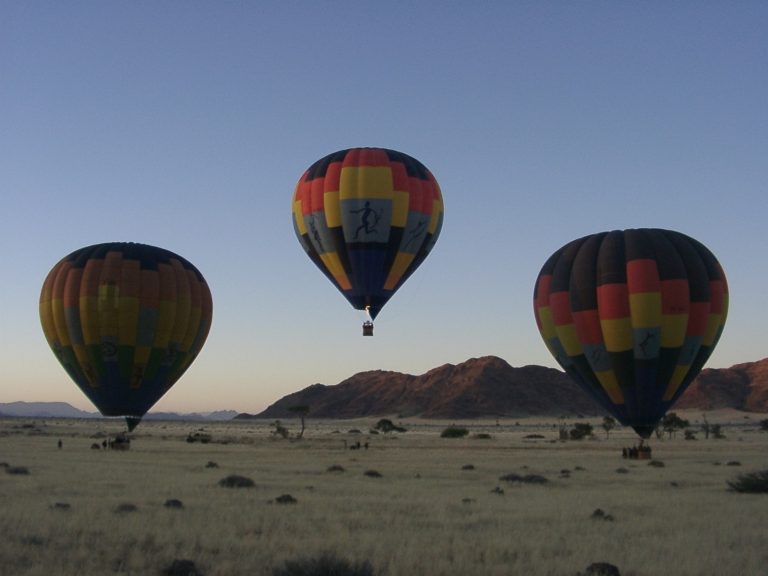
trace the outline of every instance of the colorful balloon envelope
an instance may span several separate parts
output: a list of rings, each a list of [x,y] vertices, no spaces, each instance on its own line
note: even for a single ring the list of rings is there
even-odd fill
[[[632,426],[642,438],[649,437],[659,421],[697,375],[711,354],[722,333],[728,309],[728,290],[725,275],[717,259],[702,243],[679,232],[659,229],[633,229],[590,235],[566,244],[547,260],[537,278],[534,294],[534,311],[539,330],[549,350],[567,373],[622,424]]]
[[[45,336],[56,357],[70,376],[104,416],[124,416],[131,431],[142,417],[173,385],[189,367],[201,349],[208,335],[212,318],[212,298],[208,285],[200,272],[187,260],[165,249],[134,243],[105,243],[86,247],[71,253],[54,266],[45,280],[40,297],[40,317]]]
[[[298,239],[307,254],[356,309],[367,310],[373,320],[384,305],[423,261],[432,249],[439,235],[443,219],[443,202],[439,185],[429,170],[417,160],[401,152],[379,148],[353,148],[333,153],[312,164],[297,183],[293,198],[293,224]]]

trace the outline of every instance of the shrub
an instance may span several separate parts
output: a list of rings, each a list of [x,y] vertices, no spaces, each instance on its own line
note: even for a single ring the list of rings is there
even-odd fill
[[[381,478],[382,474],[379,472],[375,470],[368,470],[364,472],[365,476],[373,478]]]
[[[619,568],[607,562],[597,562],[589,565],[583,575],[584,576],[620,576]],[[578,576],[582,576],[582,573],[578,573]]]
[[[370,562],[366,561],[358,563],[351,562],[332,553],[326,552],[315,558],[304,558],[297,560],[288,560],[280,567],[273,569],[272,576],[374,576],[374,571]]]
[[[195,443],[197,442],[205,444],[210,443],[212,439],[211,435],[206,433],[197,432],[191,433],[187,436],[186,441],[188,443]]]
[[[26,467],[20,466],[7,466],[6,469],[6,473],[13,475],[29,475],[29,471]]]
[[[452,426],[443,430],[440,437],[443,438],[461,438],[467,436],[469,432],[468,429],[461,427],[456,427]]]
[[[185,559],[174,559],[170,565],[162,571],[163,576],[202,576],[202,572],[199,571],[193,561]]]
[[[341,472],[345,471],[344,467],[340,465],[335,464],[330,466],[327,469],[328,472]]]
[[[284,494],[280,496],[278,496],[275,500],[275,502],[279,504],[293,504],[297,503],[297,499],[291,495],[289,494]]]
[[[249,488],[255,485],[253,480],[247,477],[236,475],[231,475],[226,477],[219,481],[219,485],[223,487],[234,488]]]
[[[593,430],[593,426],[588,423],[576,423],[572,429],[569,432],[570,439],[575,440],[580,440],[588,436],[592,436]]]
[[[764,419],[759,422],[761,431],[768,431],[768,419]]]
[[[610,514],[605,513],[602,509],[598,508],[592,512],[591,518],[597,520],[601,520],[610,522],[614,521],[614,517]]]
[[[491,435],[487,433],[478,433],[473,436],[473,438],[483,440],[492,439]]]
[[[548,479],[543,476],[535,474],[519,475],[515,473],[511,473],[500,477],[499,479],[503,481],[510,482],[515,482],[533,484],[544,484],[548,483]]]
[[[475,468],[475,466],[471,464],[466,464],[461,467],[462,470],[474,470]]]
[[[167,499],[164,504],[164,507],[169,508],[175,509],[179,509],[183,508],[183,502],[177,499]]]
[[[765,470],[738,476],[735,480],[726,482],[731,491],[742,493],[768,493],[768,470]]]
[[[380,419],[375,426],[374,429],[380,431],[384,433],[397,432],[406,432],[405,428],[395,425],[391,420],[387,419]]]
[[[138,510],[137,506],[131,503],[121,503],[116,507],[115,511],[118,513],[129,513],[134,512]]]

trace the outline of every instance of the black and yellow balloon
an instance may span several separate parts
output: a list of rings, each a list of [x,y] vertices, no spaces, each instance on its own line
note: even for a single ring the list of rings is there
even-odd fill
[[[293,223],[296,236],[307,255],[356,309],[367,310],[371,318],[375,318],[385,304],[430,253],[441,231],[443,220],[443,201],[440,188],[432,173],[419,161],[404,153],[384,148],[350,148],[327,155],[314,163],[306,170],[295,187],[292,204]]]
[[[557,361],[574,380],[623,424],[632,426],[641,437],[648,438],[658,422],[694,379],[710,356],[723,331],[728,309],[728,286],[722,267],[711,251],[698,241],[679,232],[660,229],[632,229],[594,234],[570,242],[552,254],[539,272],[534,291],[534,312],[541,336]]]
[[[55,265],[45,279],[40,296],[39,310],[42,327],[49,345],[68,374],[104,416],[124,416],[131,431],[146,412],[165,394],[190,366],[200,351],[210,330],[212,318],[212,297],[208,285],[200,272],[187,260],[165,249],[137,243],[103,243],[82,248],[68,255]]]

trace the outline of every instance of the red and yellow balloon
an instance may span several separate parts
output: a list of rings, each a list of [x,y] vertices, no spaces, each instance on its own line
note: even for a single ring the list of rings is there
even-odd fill
[[[404,153],[382,148],[351,148],[329,154],[310,166],[297,183],[293,196],[292,209],[294,229],[301,246],[309,257],[356,309],[369,311],[371,319],[375,318],[385,304],[430,253],[440,233],[443,220],[443,201],[439,185],[430,171],[419,161]]]
[[[599,233],[572,241],[555,252],[541,268],[534,290],[534,312],[541,336],[556,360],[575,381],[623,424],[631,426],[644,438],[649,437],[658,422],[694,379],[710,356],[723,331],[728,309],[728,286],[722,267],[709,249],[695,239],[678,232],[660,229],[632,229]]]
[[[39,312],[44,333],[50,347],[68,374],[104,416],[124,416],[130,429],[134,428],[146,412],[165,394],[190,366],[206,341],[212,321],[212,298],[208,285],[200,272],[187,260],[165,249],[137,243],[105,243],[82,248],[68,255],[56,264],[46,277],[40,296]]]

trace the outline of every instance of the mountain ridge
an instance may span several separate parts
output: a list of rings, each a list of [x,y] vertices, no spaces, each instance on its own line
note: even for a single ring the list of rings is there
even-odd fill
[[[467,419],[482,417],[511,417],[577,415],[600,415],[606,412],[561,370],[534,365],[514,368],[499,357],[484,356],[456,364],[443,364],[418,376],[389,371],[375,370],[358,373],[333,386],[315,384],[283,397],[256,415],[245,413],[238,415],[237,419],[260,418],[286,418],[292,415],[291,408],[300,405],[308,406],[313,418],[346,418],[393,415],[430,418]],[[759,361],[735,365],[730,368],[703,370],[673,408],[710,410],[728,408],[757,412],[768,412],[768,358]]]

